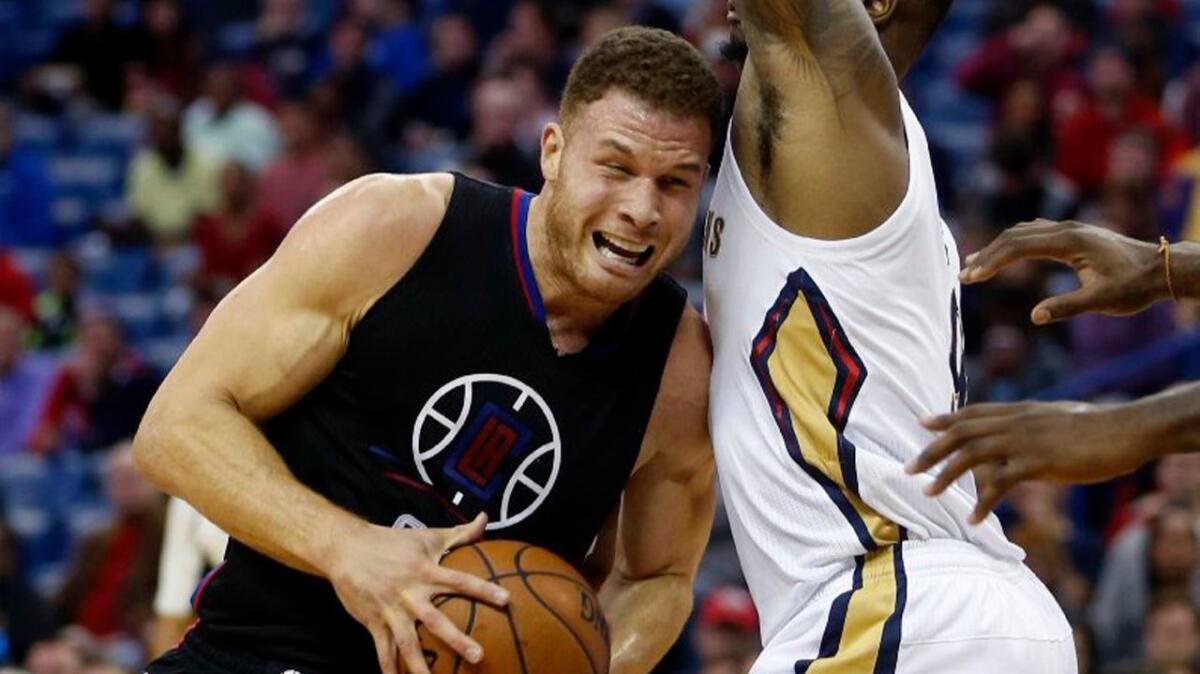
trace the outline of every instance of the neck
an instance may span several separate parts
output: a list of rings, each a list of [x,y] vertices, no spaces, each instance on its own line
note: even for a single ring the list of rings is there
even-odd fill
[[[546,312],[546,323],[556,349],[562,354],[575,353],[583,350],[597,331],[621,306],[596,300],[582,292],[562,267],[562,262],[553,255],[547,220],[549,199],[553,187],[547,183],[544,192],[532,201],[526,226],[528,251],[535,278]]]

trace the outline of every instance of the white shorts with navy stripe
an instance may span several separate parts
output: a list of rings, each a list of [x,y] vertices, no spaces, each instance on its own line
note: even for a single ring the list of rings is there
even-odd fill
[[[750,674],[1011,674],[1016,672],[1046,674],[1076,674],[1077,666],[1070,626],[1051,594],[1023,563],[992,558],[971,545],[953,541],[912,541],[878,550],[856,560],[854,569],[823,587],[767,645]]]

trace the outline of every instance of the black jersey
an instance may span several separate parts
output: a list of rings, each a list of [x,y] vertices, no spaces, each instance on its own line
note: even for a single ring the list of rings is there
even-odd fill
[[[299,480],[333,502],[380,526],[445,527],[467,522],[482,510],[489,514],[488,537],[520,540],[548,548],[579,565],[615,505],[636,461],[685,300],[684,291],[663,276],[606,322],[582,353],[560,357],[553,348],[525,242],[525,224],[532,195],[458,176],[442,225],[409,273],[378,300],[350,334],[347,352],[326,380],[292,407],[264,425],[264,432]],[[198,591],[196,635],[209,645],[297,665],[302,672],[378,672],[373,643],[367,631],[345,612],[328,581],[294,571],[232,540],[224,563]]]

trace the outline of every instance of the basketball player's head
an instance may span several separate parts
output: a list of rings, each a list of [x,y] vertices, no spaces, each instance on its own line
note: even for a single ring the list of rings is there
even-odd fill
[[[903,78],[911,68],[940,25],[951,7],[953,0],[863,0],[866,9],[877,29],[883,46],[898,77]],[[728,15],[731,31],[730,42],[722,48],[726,58],[739,64],[744,62],[748,54],[748,50],[736,7],[738,0],[728,0]]]
[[[714,72],[698,51],[680,37],[658,29],[631,27],[608,32],[583,54],[570,73],[561,104],[559,123],[547,125],[542,136],[541,166],[546,182],[548,251],[559,274],[577,292],[602,303],[621,303],[633,297],[680,254],[691,235],[714,134],[721,124],[723,99]]]

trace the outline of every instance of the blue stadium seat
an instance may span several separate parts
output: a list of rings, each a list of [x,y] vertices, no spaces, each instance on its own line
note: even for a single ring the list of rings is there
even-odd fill
[[[138,247],[114,248],[99,246],[88,250],[82,257],[86,286],[91,290],[101,295],[132,293],[157,289],[161,286],[162,278],[159,267],[152,254],[148,249]]]

